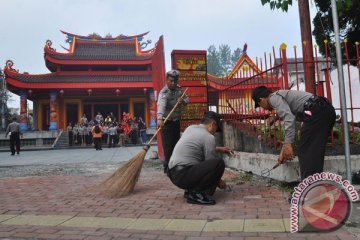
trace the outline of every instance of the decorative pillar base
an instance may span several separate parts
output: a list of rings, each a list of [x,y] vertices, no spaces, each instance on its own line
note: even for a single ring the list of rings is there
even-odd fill
[[[49,130],[57,130],[58,128],[57,127],[57,123],[55,122],[50,122]]]
[[[21,132],[25,132],[28,131],[28,124],[26,123],[20,123],[20,130]]]

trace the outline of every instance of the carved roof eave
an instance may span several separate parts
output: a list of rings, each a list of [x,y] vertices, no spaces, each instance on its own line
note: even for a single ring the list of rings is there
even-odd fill
[[[254,83],[250,81],[253,79],[245,78],[237,78],[238,82],[237,83],[229,84],[228,80],[223,81],[220,79],[208,79],[208,85],[212,88],[216,90],[220,91],[228,89],[234,90],[247,89],[253,89],[254,85],[258,85],[258,83]],[[270,88],[279,87],[279,83],[278,79],[270,76],[260,76],[263,80],[267,80],[261,83],[261,84]],[[234,79],[229,79],[232,80],[236,80]],[[258,80],[255,81],[258,82]]]
[[[6,67],[5,66],[4,71],[6,77],[10,77],[27,76],[43,77],[50,78],[54,76],[77,76],[81,75],[102,76],[113,76],[115,75],[120,76],[129,75],[138,76],[147,75],[151,75],[151,71],[136,71],[138,72],[130,71],[120,71],[122,72],[114,71],[95,71],[91,72],[87,71],[75,71],[67,72],[65,71],[61,72],[57,72],[42,74],[34,74],[20,73],[17,71],[13,69],[8,69],[10,68]]]
[[[70,64],[68,65],[75,64],[94,64],[99,65],[116,64],[114,65],[121,64],[131,64],[136,65],[151,64],[152,62],[151,60],[157,48],[158,42],[155,43],[154,47],[150,49],[145,51],[141,50],[140,45],[137,40],[131,40],[135,44],[136,52],[136,56],[150,57],[148,59],[138,60],[98,60],[100,59],[94,60],[84,60],[72,59],[74,60],[68,59],[59,59],[55,56],[67,56],[71,58],[73,55],[74,48],[73,45],[68,53],[62,53],[57,51],[51,47],[52,44],[50,40],[47,40],[44,48],[44,52],[45,60],[57,64]],[[125,43],[128,44],[130,43]]]
[[[245,61],[249,64],[249,65],[254,71],[254,72],[258,73],[262,72],[260,68],[256,65],[248,55],[243,53],[236,63],[233,69],[224,77],[218,77],[214,75],[210,74],[208,74],[208,78],[211,80],[221,80],[225,81],[231,79],[236,73],[240,68]]]
[[[47,78],[51,81],[51,78],[60,75],[69,76],[80,75],[84,73],[78,72],[79,73],[73,72],[72,73],[62,72],[61,74],[57,73],[39,74],[30,74],[18,73],[17,71],[7,67],[5,67],[4,71],[6,78],[7,84],[19,89],[56,89],[60,88],[65,89],[76,89],[89,88],[89,84],[91,84],[91,88],[128,88],[153,88],[153,81],[140,82],[136,81],[132,82],[78,82],[47,82],[26,82],[19,80],[19,77],[24,76],[35,76],[40,77]],[[149,75],[149,72],[145,71],[141,73],[121,72],[118,76],[125,75]],[[95,72],[93,75],[103,76],[110,75],[103,72]]]
[[[112,38],[101,38],[103,37],[97,38],[73,34],[65,31],[60,30],[62,33],[67,35],[70,36],[82,39],[88,39],[90,41],[95,40],[93,39],[101,40],[116,41],[126,39],[131,39],[140,38],[148,34],[150,31],[145,32],[140,34],[129,36],[123,36]]]
[[[138,60],[75,60],[61,59],[57,59],[52,56],[45,54],[45,61],[55,64],[68,65],[141,65],[152,64],[152,59]]]
[[[6,83],[14,88],[21,90],[36,89],[89,89],[89,83],[58,83],[60,82],[54,83],[30,83],[22,82],[18,80],[12,78],[8,78]],[[106,83],[91,83],[91,89],[112,89],[117,88],[121,89],[128,88],[153,88],[153,82],[110,82]]]

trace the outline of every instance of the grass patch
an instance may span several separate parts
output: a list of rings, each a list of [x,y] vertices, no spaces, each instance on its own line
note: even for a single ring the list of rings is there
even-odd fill
[[[280,182],[278,185],[280,189],[284,192],[292,193],[294,190],[294,186],[295,188],[298,184],[298,182],[286,183],[288,182]]]
[[[244,173],[240,173],[238,177],[234,178],[232,181],[236,184],[241,184],[252,180],[253,176],[251,173],[246,173],[246,172]]]

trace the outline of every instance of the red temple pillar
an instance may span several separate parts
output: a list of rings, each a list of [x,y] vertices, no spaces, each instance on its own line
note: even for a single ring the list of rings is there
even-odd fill
[[[20,127],[21,131],[27,131],[28,129],[28,123],[27,118],[28,120],[27,113],[27,93],[24,91],[23,90],[20,94]]]
[[[58,129],[57,122],[57,114],[56,110],[57,102],[57,93],[55,92],[51,92],[50,95],[50,123],[49,130],[56,130]]]

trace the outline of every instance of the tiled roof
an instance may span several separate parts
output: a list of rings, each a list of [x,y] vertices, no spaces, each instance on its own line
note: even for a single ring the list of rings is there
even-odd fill
[[[254,84],[273,84],[278,82],[278,80],[273,78],[274,79],[268,78],[270,79],[262,78],[253,78],[246,81],[245,79],[241,78],[233,78],[235,79],[224,80],[212,79],[210,80],[209,78],[209,81],[213,82],[219,85],[226,86],[231,86],[239,83],[243,85]]]
[[[32,83],[92,83],[105,82],[103,83],[110,82],[151,82],[152,80],[151,76],[149,75],[109,75],[87,76],[74,76],[64,75],[60,76],[54,75],[30,75],[23,74],[19,75],[13,75],[9,77],[23,82]]]
[[[116,61],[137,60],[144,60],[151,59],[152,55],[142,56],[136,56],[136,48],[135,44],[106,43],[96,42],[92,43],[75,43],[74,54],[58,54],[46,53],[57,59],[68,60],[112,60]]]

